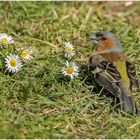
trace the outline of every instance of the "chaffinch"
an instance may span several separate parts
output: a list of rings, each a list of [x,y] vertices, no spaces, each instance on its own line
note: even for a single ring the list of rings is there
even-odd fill
[[[128,60],[127,56],[123,53],[123,50],[122,45],[119,40],[113,33],[109,32],[99,32],[92,36],[91,39],[96,45],[96,51],[93,55],[89,57],[88,65],[88,69],[90,73],[94,75],[94,79],[96,83],[100,86],[101,86],[107,91],[112,94],[119,99],[119,103],[122,110],[126,112],[130,112],[135,114],[137,111],[132,92],[132,86],[135,85],[138,89],[139,87],[139,82],[136,73],[134,65],[129,61]]]

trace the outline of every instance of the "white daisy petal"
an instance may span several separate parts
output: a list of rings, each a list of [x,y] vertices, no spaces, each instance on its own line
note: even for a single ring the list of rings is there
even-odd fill
[[[6,45],[14,43],[14,41],[12,37],[7,35],[8,34],[3,33],[1,34],[0,35],[0,43],[4,45]]]
[[[66,62],[66,66],[69,66],[69,62],[67,60]]]
[[[24,61],[29,60],[33,58],[32,56],[33,52],[31,48],[27,47],[26,48],[22,48],[20,54],[20,55],[23,61],[24,60],[26,60]]]
[[[66,52],[65,57],[66,57],[70,59],[75,55],[75,53],[73,45],[69,42],[65,42],[64,44],[65,50],[65,54]]]
[[[14,41],[12,37],[10,35],[8,38],[9,43],[14,43]]]
[[[14,54],[12,54],[8,55],[5,59],[5,65],[6,67],[9,71],[14,73],[15,72],[19,72],[17,71],[21,70],[22,64],[22,62],[19,56]]]
[[[74,63],[68,63],[68,61],[66,61],[66,66],[62,68],[62,70],[61,71],[64,76],[69,76],[72,80],[76,75],[77,77],[79,73],[78,72],[78,66],[75,66],[77,65],[73,62]]]

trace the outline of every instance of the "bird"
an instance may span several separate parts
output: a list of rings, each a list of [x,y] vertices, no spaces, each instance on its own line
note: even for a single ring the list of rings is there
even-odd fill
[[[137,76],[136,73],[135,67],[133,63],[129,61],[128,56],[127,57],[123,51],[123,48],[121,43],[117,36],[110,32],[102,31],[96,33],[90,37],[90,38],[95,45],[96,46],[95,51],[89,58],[88,61],[88,72],[93,75],[95,82],[100,86],[106,91],[114,96],[119,102],[119,106],[121,110],[125,112],[129,112],[133,114],[135,114],[138,112],[134,98],[133,94],[132,87],[135,86],[139,89],[139,81]]]

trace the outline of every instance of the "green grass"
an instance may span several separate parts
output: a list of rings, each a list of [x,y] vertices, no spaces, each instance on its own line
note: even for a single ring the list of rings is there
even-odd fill
[[[138,77],[140,78],[140,38],[139,40],[140,31],[139,27],[140,23],[140,2],[136,2],[129,7],[124,7],[122,3],[113,3],[114,7],[109,3],[99,2],[0,2],[0,32],[4,32],[13,36],[18,46],[19,45],[27,44],[33,48],[35,57],[28,66],[23,68],[23,70],[16,74],[10,75],[6,75],[0,73],[1,78],[0,81],[0,138],[140,138],[140,117],[136,116],[132,116],[128,114],[124,115],[118,114],[112,111],[112,98],[98,95],[92,92],[90,87],[87,85],[79,78],[73,81],[69,81],[62,76],[60,72],[65,62],[63,51],[63,43],[66,41],[71,41],[77,50],[76,59],[78,61],[85,61],[94,50],[94,46],[88,39],[90,35],[98,31],[111,31],[117,35],[122,41],[124,48],[124,50],[129,57],[136,65]],[[134,95],[139,109],[140,107],[140,93],[135,90]]]

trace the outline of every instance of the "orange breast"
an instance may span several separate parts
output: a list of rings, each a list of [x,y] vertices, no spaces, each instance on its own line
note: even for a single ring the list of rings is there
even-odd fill
[[[97,55],[101,56],[109,62],[113,62],[118,60],[122,61],[126,61],[127,60],[127,56],[124,54],[120,52],[116,52],[115,54],[115,52],[111,53],[102,53],[98,52],[93,55],[97,56],[99,56]]]
[[[111,37],[107,37],[106,40],[104,40],[100,41],[98,48],[97,46],[97,51],[105,51],[103,50],[114,48],[116,44],[112,38]]]
[[[127,56],[123,53],[119,52],[121,53],[117,52],[116,53],[114,52],[112,53],[98,53],[98,55],[100,55],[104,57],[104,58],[110,62],[113,62],[118,60],[125,61],[127,60]]]

